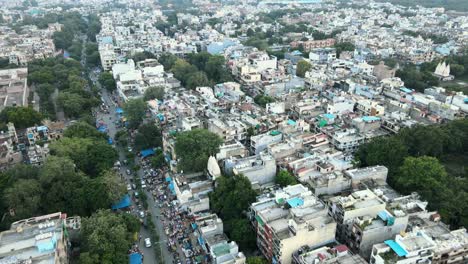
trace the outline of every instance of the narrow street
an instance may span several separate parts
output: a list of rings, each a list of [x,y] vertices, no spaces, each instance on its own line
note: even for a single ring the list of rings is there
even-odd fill
[[[146,228],[142,226],[140,230],[141,240],[140,238],[138,244],[140,249],[144,255],[144,264],[152,264],[157,263],[155,255],[155,251],[153,247],[160,246],[164,260],[164,263],[172,263],[173,259],[172,255],[168,250],[166,244],[167,238],[164,232],[163,224],[160,218],[160,210],[151,193],[146,190],[145,191],[148,198],[148,209],[151,213],[154,222],[160,237],[160,241],[152,241],[152,247],[148,248],[144,246],[144,239],[150,237],[150,231]],[[113,140],[118,129],[115,124],[116,118],[116,106],[110,94],[104,89],[100,89],[104,103],[109,106],[109,112],[107,114],[102,111],[97,112],[96,120],[104,122],[107,126],[108,130],[108,134]],[[130,183],[131,175],[127,175],[127,166],[123,165],[123,161],[126,159],[125,150],[119,149],[119,159],[122,165],[120,171],[126,184]],[[91,71],[90,76],[91,80],[100,88],[100,85],[97,81],[97,77],[95,73]],[[137,207],[133,198],[132,199],[132,212],[139,217]],[[143,174],[143,170],[138,171],[138,175],[141,181]],[[128,193],[133,197],[134,193],[134,189]]]

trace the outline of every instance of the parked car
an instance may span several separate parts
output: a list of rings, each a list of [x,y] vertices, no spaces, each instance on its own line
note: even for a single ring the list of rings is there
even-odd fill
[[[132,190],[132,186],[129,184],[127,184],[127,191],[131,191]]]
[[[150,238],[145,238],[144,243],[145,241],[145,247],[151,247],[152,246]]]
[[[144,211],[139,211],[139,215],[142,219],[143,217],[144,219],[145,215]]]

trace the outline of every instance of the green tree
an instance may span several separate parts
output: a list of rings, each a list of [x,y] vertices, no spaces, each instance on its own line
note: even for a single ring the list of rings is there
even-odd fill
[[[264,257],[258,256],[254,256],[256,257],[248,257],[246,261],[247,264],[268,264],[268,262]]]
[[[159,57],[158,61],[164,66],[164,70],[168,71],[169,70],[173,67],[178,59],[178,57],[170,53],[164,53]]]
[[[40,124],[43,118],[42,114],[36,111],[30,107],[5,107],[0,113],[0,122],[6,123],[10,122],[14,124],[17,129],[22,129],[36,125]]]
[[[337,56],[338,58],[342,52],[345,51],[354,51],[355,49],[355,47],[353,43],[347,42],[342,42],[335,44],[335,45]]]
[[[161,86],[156,86],[154,87],[150,87],[145,90],[144,95],[144,100],[147,101],[152,100],[154,99],[161,100],[164,98],[165,92],[165,88]]]
[[[104,72],[102,73],[101,73],[98,80],[99,82],[102,86],[103,87],[109,91],[112,91],[116,89],[116,83],[114,79],[112,74],[108,72]]]
[[[100,139],[107,140],[107,135],[103,133],[96,130],[96,128],[85,122],[76,122],[66,128],[63,134],[64,137],[72,138],[76,137],[77,138],[87,138]]]
[[[101,210],[94,213],[91,217],[82,219],[81,233],[82,239],[82,253],[80,257],[80,262],[97,264],[102,263],[108,263],[123,264],[128,263],[127,253],[132,243],[130,226],[127,226],[127,222],[123,215],[115,214],[108,210]]]
[[[202,70],[206,73],[208,78],[216,83],[220,83],[232,81],[232,78],[226,67],[226,65],[225,60],[223,56],[211,56],[208,60],[205,66]]]
[[[147,123],[149,124],[144,124],[139,127],[137,133],[135,137],[134,144],[135,149],[139,151],[145,149],[158,147],[162,147],[162,134],[160,128],[156,126],[156,125],[152,123]]]
[[[143,61],[147,59],[156,59],[156,57],[153,53],[146,51],[142,51],[144,52],[138,52],[133,55],[132,58],[135,62]]]
[[[41,203],[44,213],[50,213],[62,211],[72,215],[87,215],[87,209],[86,195],[83,188],[86,186],[86,177],[81,173],[76,171],[74,163],[70,159],[63,157],[49,156],[40,172],[39,179],[41,186],[44,191],[42,195]]]
[[[266,107],[267,104],[275,101],[275,99],[269,96],[259,95],[258,95],[254,98],[254,102],[263,107]]]
[[[62,108],[65,114],[69,117],[78,117],[83,113],[85,109],[84,108],[87,104],[87,100],[78,94],[66,91],[67,92],[60,92],[57,98],[57,105]]]
[[[28,218],[37,214],[40,212],[41,202],[41,195],[43,191],[38,181],[34,179],[20,179],[6,190],[4,196],[6,203],[15,213],[15,219],[21,219]]]
[[[421,157],[407,157],[400,168],[395,183],[399,190],[405,194],[411,193],[413,191],[418,190],[423,197],[423,198],[427,199],[435,195],[434,191],[436,187],[447,180],[447,174],[444,168],[435,157],[423,156]]]
[[[282,187],[297,184],[297,180],[296,179],[289,171],[285,170],[280,170],[277,174],[275,178],[275,182]]]
[[[303,78],[305,77],[305,73],[311,69],[312,67],[312,65],[308,62],[304,60],[300,60],[297,64],[296,73],[296,75]]]
[[[155,154],[154,157],[151,158],[151,164],[153,167],[154,168],[162,168],[166,163],[164,154],[162,150],[158,149]]]
[[[228,221],[234,219],[242,218],[242,214],[247,211],[249,207],[256,199],[256,193],[252,188],[251,184],[248,178],[242,175],[235,175],[233,176],[222,176],[216,180],[216,187],[214,191],[210,193],[210,199],[211,207],[215,213],[216,213],[224,220]]]
[[[127,147],[128,143],[128,135],[127,131],[123,130],[120,130],[116,132],[115,136],[115,140],[117,144],[118,145],[123,147]]]
[[[209,86],[211,86],[211,82],[209,80],[207,76],[204,72],[200,71],[196,71],[195,73],[189,74],[185,82],[185,85],[190,89],[194,89],[198,87]]]
[[[129,128],[137,128],[142,122],[144,118],[147,108],[147,106],[143,99],[130,99],[125,103],[123,108],[124,112],[124,116],[126,117],[128,124]]]
[[[454,76],[458,77],[464,75],[465,71],[465,67],[463,65],[457,64],[451,64],[450,67],[451,72]]]
[[[219,136],[205,129],[194,129],[196,130],[186,131],[177,135],[175,148],[177,156],[180,160],[178,164],[178,169],[187,172],[197,172],[202,171],[206,168],[209,156],[214,155],[218,152],[219,148],[223,141]]]
[[[239,218],[228,221],[226,224],[226,230],[229,231],[230,236],[229,238],[234,241],[238,244],[241,250],[246,251],[250,251],[256,247],[256,236],[250,223],[248,219],[244,218]]]
[[[111,168],[117,158],[117,153],[115,149],[104,140],[98,140],[90,138],[70,138],[64,137],[50,145],[50,151],[52,155],[63,157],[68,157],[73,160],[77,167],[91,177],[96,177],[103,172]]]
[[[372,166],[381,165],[386,166],[389,170],[391,175],[396,172],[403,162],[408,155],[408,149],[404,143],[400,139],[396,137],[379,137],[359,147],[359,148],[355,155],[355,159],[360,166]]]

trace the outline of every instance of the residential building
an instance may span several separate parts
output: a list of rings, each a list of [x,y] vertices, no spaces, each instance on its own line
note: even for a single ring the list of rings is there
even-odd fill
[[[51,214],[29,218],[12,223],[11,228],[0,233],[0,254],[2,263],[44,263],[69,264],[69,233],[80,229],[80,217],[67,218],[66,214],[58,212]]]
[[[257,202],[253,203],[250,208],[251,212],[251,219],[255,228],[257,236],[257,245],[260,250],[267,260],[273,263],[292,263],[293,259],[293,253],[305,246],[318,247],[333,242],[336,229],[336,224],[328,214],[326,205],[315,197],[307,188],[300,184],[297,184],[277,190],[265,196],[260,196]]]

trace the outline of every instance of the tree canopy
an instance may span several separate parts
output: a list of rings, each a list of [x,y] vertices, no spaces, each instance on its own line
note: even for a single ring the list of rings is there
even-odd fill
[[[130,99],[125,103],[123,108],[124,112],[124,116],[126,117],[128,124],[129,128],[137,128],[142,122],[145,116],[147,108],[147,104],[143,101],[144,100],[139,98],[137,99]]]
[[[297,184],[297,180],[296,179],[289,171],[285,170],[280,170],[277,174],[275,178],[275,183],[281,186],[281,187],[285,187],[285,186]]]
[[[73,123],[73,124],[67,127],[63,134],[64,137],[73,138],[75,137],[80,138],[87,138],[100,139],[107,140],[107,135],[97,130],[96,128],[85,122],[80,121],[80,122]]]
[[[415,192],[420,193],[422,198],[429,202],[429,208],[440,212],[444,220],[454,228],[468,225],[468,216],[462,212],[466,212],[468,203],[467,186],[468,175],[465,167],[468,150],[468,120],[456,120],[443,125],[423,126],[416,126],[402,130],[396,135],[390,137],[375,139],[370,142],[360,146],[355,156],[356,161],[359,166],[386,165],[389,169],[388,182],[396,190],[404,194]],[[463,205],[457,207],[453,204]]]
[[[30,107],[21,107],[17,106],[15,107],[7,107],[3,109],[0,113],[0,122],[5,124],[10,122],[14,124],[16,129],[22,129],[36,125],[40,124],[43,118],[42,114],[36,111]]]
[[[222,176],[216,180],[216,187],[214,191],[209,194],[210,198],[210,206],[214,212],[220,216],[226,224],[225,229],[231,239],[235,240],[239,245],[242,250],[248,250],[254,248],[256,239],[250,224],[243,215],[248,209],[251,203],[255,202],[257,193],[252,188],[251,184],[248,178],[242,175],[235,175],[233,176]]]
[[[145,90],[144,95],[144,100],[147,101],[155,99],[160,100],[162,100],[164,97],[165,92],[165,88],[160,86],[153,86],[155,87],[150,87]]]
[[[65,137],[49,145],[51,154],[62,157],[69,157],[76,165],[80,170],[93,177],[97,177],[98,175],[112,167],[117,158],[117,153],[115,149],[104,140],[100,139],[98,140],[90,138],[69,138]]]
[[[297,64],[296,73],[296,75],[303,78],[305,77],[305,73],[311,69],[312,67],[312,65],[308,62],[304,60],[300,60]]]
[[[215,155],[219,151],[219,147],[223,141],[219,136],[205,129],[194,129],[196,130],[186,131],[177,135],[175,148],[177,156],[180,160],[178,164],[178,170],[182,170],[185,172],[197,172],[205,170],[207,165],[208,159],[210,155]]]
[[[139,230],[139,222],[134,216],[127,214],[115,214],[108,210],[101,210],[87,218],[82,218],[81,234],[83,242],[82,245],[82,252],[80,255],[80,263],[92,264],[107,263],[123,264],[128,263],[128,250],[133,242],[132,238],[133,234]]]
[[[108,72],[102,72],[100,75],[98,80],[99,82],[106,90],[111,91],[115,90],[116,88],[116,83],[114,79],[112,74]]]
[[[144,124],[139,127],[138,130],[137,134],[135,135],[134,144],[134,148],[139,151],[145,149],[151,148],[162,147],[162,134],[160,128],[153,123],[147,123],[149,124]]]

